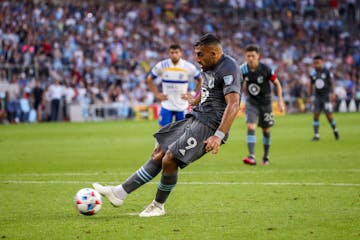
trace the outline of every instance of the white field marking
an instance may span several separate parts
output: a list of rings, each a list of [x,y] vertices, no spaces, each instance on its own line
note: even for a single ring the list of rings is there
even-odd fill
[[[349,173],[353,172],[355,173],[360,172],[360,169],[296,169],[280,170],[262,169],[258,172],[255,168],[254,170],[245,170],[223,171],[187,171],[185,170],[180,173],[183,175],[202,175],[200,174],[209,175],[219,175],[242,174],[254,174],[258,173],[262,174],[269,173]],[[54,173],[10,173],[8,174],[4,173],[0,174],[0,177],[4,176],[11,177],[35,177],[58,176],[104,176],[102,175],[109,176],[128,176],[134,172],[122,172],[90,172],[86,173],[82,172],[76,172]]]
[[[176,184],[183,185],[253,185],[276,186],[326,186],[347,187],[360,187],[360,183],[336,183],[314,182],[179,182]],[[13,180],[0,180],[0,184],[85,184],[90,185],[92,182],[84,181],[41,181]],[[111,185],[119,184],[119,182],[105,182],[108,184],[113,184]],[[156,182],[151,182],[147,184],[159,184]]]

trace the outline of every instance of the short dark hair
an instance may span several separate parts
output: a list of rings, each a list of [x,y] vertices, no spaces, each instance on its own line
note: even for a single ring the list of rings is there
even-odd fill
[[[258,53],[260,52],[260,49],[258,45],[254,44],[250,44],[246,46],[245,51],[246,52],[250,52],[254,51]]]
[[[199,40],[197,40],[194,44],[194,46],[208,45],[213,44],[221,44],[221,42],[219,38],[214,35],[210,33],[205,33],[207,34],[202,35]]]
[[[180,45],[176,43],[174,43],[169,46],[169,50],[175,50],[179,49],[181,51],[182,50]]]
[[[317,55],[312,59],[315,60],[323,60],[322,56],[321,55]]]

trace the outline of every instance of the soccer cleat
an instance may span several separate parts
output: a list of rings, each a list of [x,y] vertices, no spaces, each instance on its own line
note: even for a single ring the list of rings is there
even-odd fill
[[[334,136],[336,140],[339,140],[340,136],[339,137],[339,133],[336,129],[334,132]]]
[[[139,215],[141,217],[153,217],[165,215],[165,210],[163,204],[158,203],[155,201],[154,201],[144,209]]]
[[[244,164],[252,165],[256,165],[256,160],[251,156],[249,156],[243,159]]]
[[[117,207],[123,204],[123,199],[118,198],[114,193],[111,186],[104,186],[98,183],[93,183],[92,185],[96,191],[97,191],[102,195],[106,197],[114,207]]]
[[[262,160],[262,165],[269,165],[270,163],[270,162],[268,157],[264,157]]]
[[[314,136],[311,141],[319,141],[321,139],[317,136]]]

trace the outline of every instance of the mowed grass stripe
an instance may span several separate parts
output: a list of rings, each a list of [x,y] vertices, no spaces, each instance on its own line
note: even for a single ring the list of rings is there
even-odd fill
[[[283,173],[340,173],[344,173],[348,172],[350,173],[355,172],[360,172],[360,169],[298,169],[276,170],[271,169],[267,170],[264,169],[263,171],[249,170],[227,171],[185,171],[180,173],[183,175],[195,175],[202,174],[206,175],[211,174],[221,175],[240,174],[250,174]],[[126,176],[131,174],[134,172],[88,172],[90,173],[82,172],[65,172],[63,173],[18,173],[0,174],[0,177],[4,177],[8,176],[15,177],[35,177],[56,176],[101,176],[126,175]]]
[[[335,183],[315,182],[178,182],[177,185],[254,185],[283,186],[293,185],[296,186],[326,186],[347,187],[360,187],[360,184],[354,183]],[[40,181],[16,180],[0,180],[0,184],[91,184],[91,181],[60,181],[62,180],[56,181],[44,181],[38,180]],[[107,182],[107,184],[118,184],[118,182]],[[151,182],[147,184],[159,184],[156,182]]]

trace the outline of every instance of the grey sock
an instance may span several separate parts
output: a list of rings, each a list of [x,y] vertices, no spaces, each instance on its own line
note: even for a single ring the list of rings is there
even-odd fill
[[[256,138],[255,131],[253,130],[248,130],[247,133],[247,143],[249,154],[249,155],[254,156],[255,156],[255,150]]]
[[[173,188],[174,188],[177,182],[178,176],[178,172],[171,174],[162,174],[161,180],[158,186],[158,189],[156,195],[155,201],[159,203],[164,204]]]
[[[314,120],[313,122],[314,134],[317,135],[319,134],[319,121],[318,120]]]
[[[263,132],[263,137],[264,153],[263,158],[268,158],[269,151],[271,142],[271,137],[270,132]]]
[[[158,175],[162,168],[160,164],[156,161],[152,159],[149,160],[149,161],[144,164],[144,165],[125,181],[122,185],[124,189],[127,193],[131,193],[132,192],[144,184],[150,181],[156,176]]]

